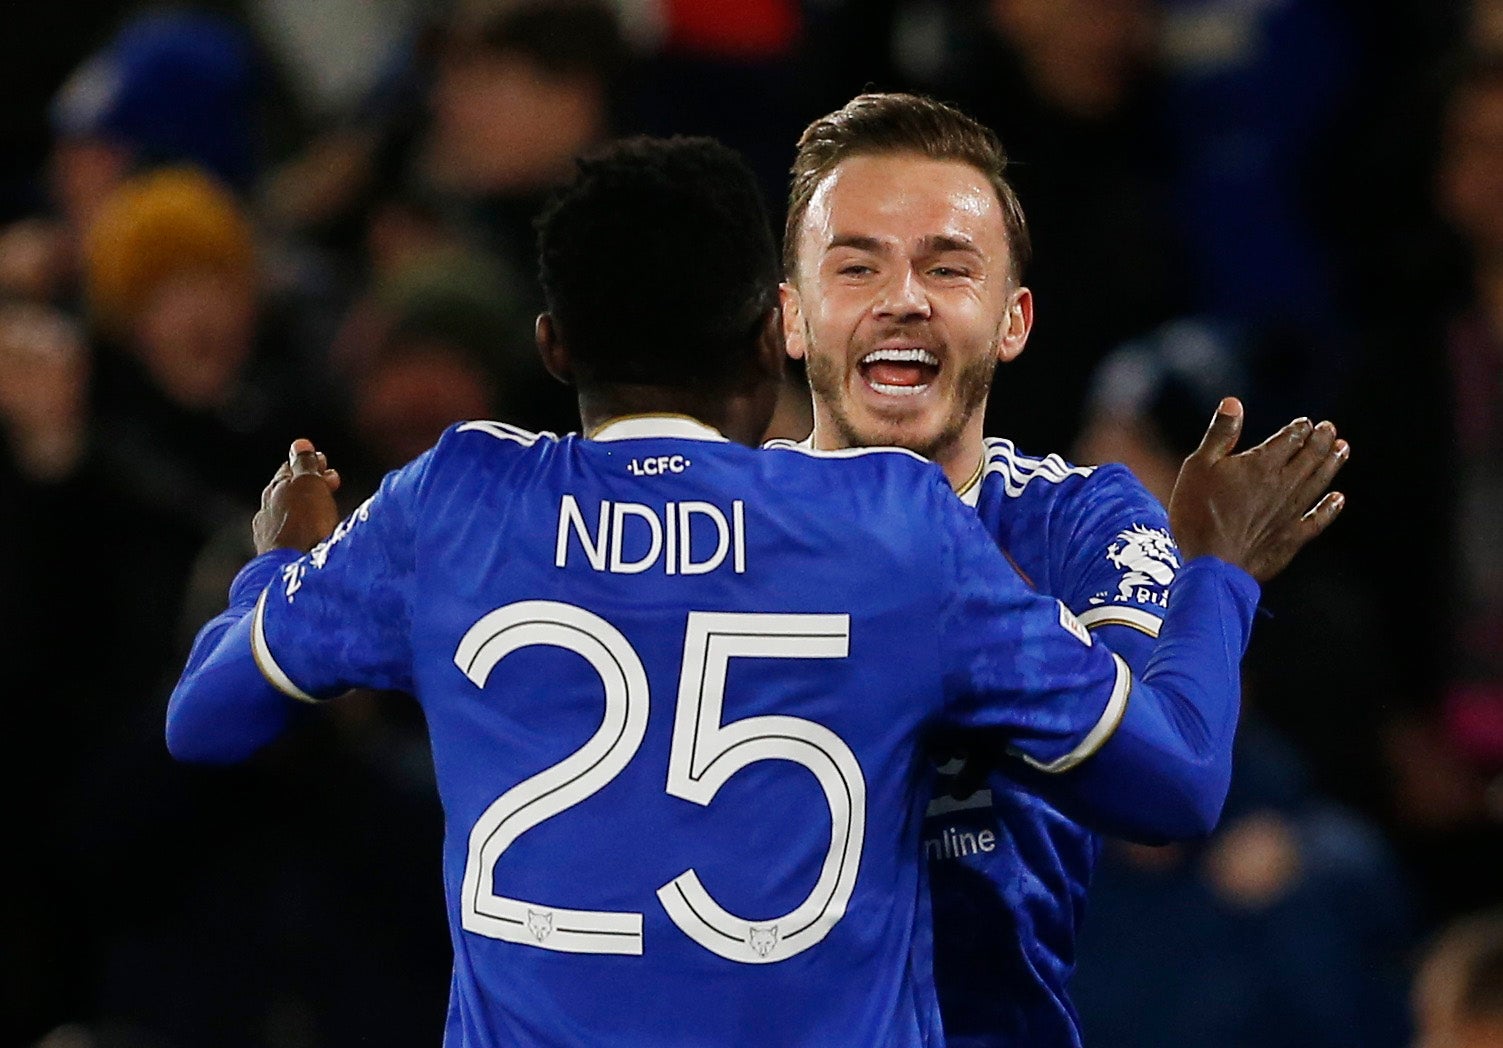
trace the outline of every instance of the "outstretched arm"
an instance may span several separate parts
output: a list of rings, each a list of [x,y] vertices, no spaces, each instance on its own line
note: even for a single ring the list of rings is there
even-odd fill
[[[1171,508],[1171,521],[1188,561],[1171,587],[1169,605],[1154,652],[1138,675],[1083,631],[1036,629],[1023,639],[1033,650],[1026,673],[1008,672],[1005,635],[971,625],[956,632],[967,687],[1001,687],[1034,704],[1021,723],[1002,724],[1016,751],[1033,767],[1051,773],[1051,795],[1092,828],[1147,841],[1202,835],[1214,827],[1227,791],[1240,696],[1240,666],[1259,592],[1257,579],[1270,577],[1332,521],[1343,503],[1339,496],[1321,496],[1348,454],[1331,427],[1298,420],[1250,452],[1233,454],[1241,423],[1241,404],[1224,401],[1199,449],[1185,463]],[[1034,620],[1047,620],[1052,602],[1035,596]],[[977,648],[996,645],[995,661]],[[978,665],[987,671],[978,679],[969,667]],[[1060,639],[1073,634],[1076,647]]]
[[[1244,418],[1241,403],[1229,397],[1221,403],[1200,446],[1183,464],[1169,507],[1171,528],[1189,562],[1173,583],[1162,631],[1112,738],[1062,786],[1098,827],[1140,840],[1161,840],[1204,835],[1214,828],[1228,789],[1240,697],[1240,661],[1248,639],[1260,583],[1279,573],[1302,548],[1326,529],[1345,506],[1344,495],[1326,491],[1350,453],[1332,424],[1295,420],[1254,449],[1234,454]]]
[[[252,631],[258,599],[283,570],[331,532],[338,520],[333,498],[341,479],[309,441],[298,439],[266,488],[252,526],[258,556],[243,568],[231,586],[229,607],[203,627],[197,636],[184,671],[170,698],[165,733],[170,753],[179,760],[226,764],[244,759],[278,736],[294,715],[297,704],[269,681],[253,654]]]

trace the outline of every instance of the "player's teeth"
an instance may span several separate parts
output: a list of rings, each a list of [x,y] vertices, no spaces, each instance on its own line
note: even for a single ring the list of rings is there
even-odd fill
[[[863,358],[862,363],[867,364],[882,362],[916,362],[938,367],[939,359],[929,351],[919,348],[911,349],[891,349],[874,351]]]
[[[876,382],[869,383],[873,389],[880,393],[897,396],[907,396],[919,394],[928,388],[928,384],[911,386],[903,385],[894,385]]]

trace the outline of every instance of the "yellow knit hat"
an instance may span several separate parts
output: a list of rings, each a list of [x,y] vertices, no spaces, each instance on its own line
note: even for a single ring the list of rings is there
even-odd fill
[[[250,275],[255,271],[254,229],[236,197],[209,176],[194,168],[170,168],[148,173],[125,182],[107,198],[85,236],[84,259],[86,290],[90,312],[105,328],[119,334],[133,322],[161,282],[185,272],[211,272]]]

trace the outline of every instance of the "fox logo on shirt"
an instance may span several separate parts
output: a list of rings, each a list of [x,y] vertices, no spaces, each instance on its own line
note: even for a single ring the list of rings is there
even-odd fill
[[[772,953],[778,942],[778,925],[763,927],[749,926],[749,933],[748,942],[750,947],[759,957],[766,958]]]
[[[527,912],[528,930],[539,943],[543,942],[552,932],[554,915],[551,911],[539,912],[529,908]]]

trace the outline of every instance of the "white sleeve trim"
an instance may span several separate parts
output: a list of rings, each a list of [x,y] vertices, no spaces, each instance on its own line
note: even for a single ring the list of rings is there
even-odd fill
[[[264,634],[264,610],[268,591],[263,591],[255,607],[252,631],[252,653],[257,666],[264,677],[276,688],[288,696],[303,702],[318,704],[320,700],[298,687],[278,664],[272,655]]]
[[[1039,761],[1025,754],[1020,754],[1025,762],[1037,769],[1052,774],[1068,771],[1087,759],[1100,749],[1116,730],[1124,714],[1132,682],[1131,672],[1123,660],[1113,653],[1116,675],[1114,686],[1105,708],[1098,721],[1078,746],[1068,754],[1047,763]]]
[[[1089,609],[1076,616],[1080,623],[1091,629],[1108,625],[1120,625],[1135,629],[1155,638],[1159,636],[1162,625],[1162,617],[1135,607],[1107,605]]]

